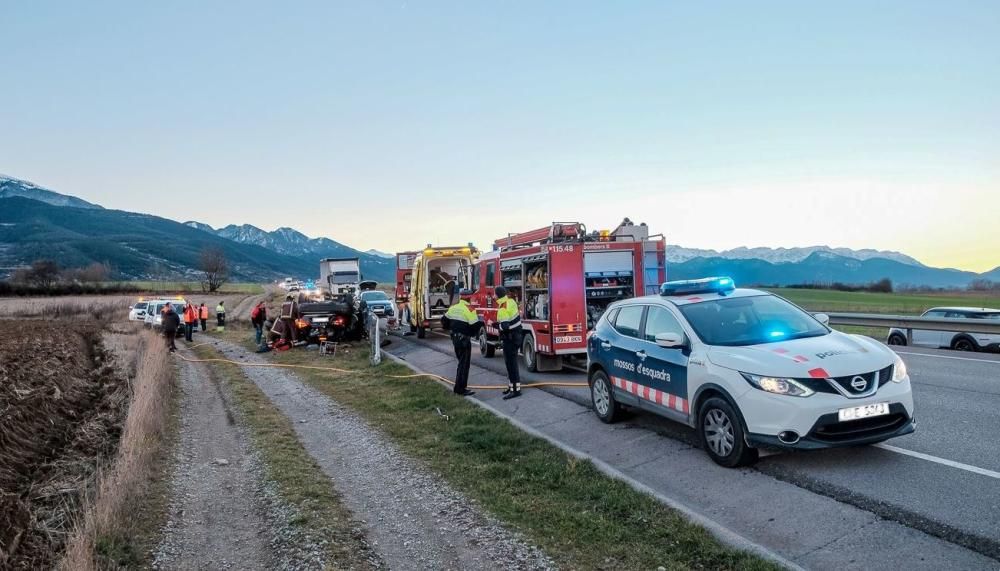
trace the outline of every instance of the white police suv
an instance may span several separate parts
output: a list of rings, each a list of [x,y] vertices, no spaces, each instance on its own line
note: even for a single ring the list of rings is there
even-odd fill
[[[810,449],[875,443],[915,431],[910,381],[903,361],[888,348],[872,339],[831,330],[824,315],[814,316],[779,296],[751,289],[736,289],[732,279],[726,277],[663,283],[660,294],[614,302],[603,315],[588,339],[588,371],[594,409],[603,422],[614,422],[624,406],[647,410],[694,427],[711,459],[727,468],[750,464],[758,458],[757,447]]]

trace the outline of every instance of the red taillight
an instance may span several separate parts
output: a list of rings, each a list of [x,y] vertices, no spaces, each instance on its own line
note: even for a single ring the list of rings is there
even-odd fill
[[[336,316],[333,322],[333,324],[339,326],[344,325],[345,321],[344,317],[340,316]]]
[[[302,319],[297,319],[295,322],[296,326],[300,329],[310,327],[310,322],[306,320]]]

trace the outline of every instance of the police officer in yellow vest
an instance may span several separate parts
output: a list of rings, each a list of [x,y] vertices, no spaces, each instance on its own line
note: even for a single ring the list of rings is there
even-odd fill
[[[517,357],[522,338],[522,330],[521,317],[516,300],[507,296],[507,291],[505,287],[501,286],[496,288],[497,301],[497,323],[500,330],[500,336],[505,364],[509,381],[508,387],[502,399],[506,400],[521,396],[520,385],[519,367]]]
[[[455,394],[466,396],[473,395],[474,391],[468,390],[467,387],[472,351],[471,339],[477,337],[483,324],[474,308],[468,303],[473,291],[464,288],[459,293],[460,297],[459,301],[450,307],[442,319],[442,325],[450,331],[450,335],[458,362],[454,390]]]

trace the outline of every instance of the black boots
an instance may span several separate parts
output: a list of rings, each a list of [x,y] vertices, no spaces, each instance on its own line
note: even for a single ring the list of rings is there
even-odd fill
[[[503,400],[508,400],[522,396],[521,395],[521,391],[518,389],[513,389],[509,388],[504,391],[503,396]]]

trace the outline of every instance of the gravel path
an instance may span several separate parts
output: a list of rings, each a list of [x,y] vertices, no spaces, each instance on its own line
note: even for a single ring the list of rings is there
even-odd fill
[[[265,301],[271,298],[269,293],[255,295],[249,296],[239,301],[233,309],[227,312],[227,320],[249,321],[252,308],[260,301]]]
[[[347,506],[368,528],[368,536],[387,565],[392,569],[519,570],[551,569],[555,566],[542,551],[476,508],[470,501],[402,452],[384,436],[351,411],[303,383],[292,371],[249,367],[242,370],[294,423],[300,441],[331,479]],[[232,344],[216,341],[216,346],[230,359],[246,362],[267,362],[258,356]]]
[[[261,460],[234,417],[226,391],[210,377],[204,365],[178,360],[181,387],[180,428],[172,486],[172,500],[162,541],[154,553],[154,568],[176,570],[213,569],[322,569],[321,549],[302,544],[301,538],[289,528],[286,522],[294,515],[278,498],[273,485],[264,478]]]

